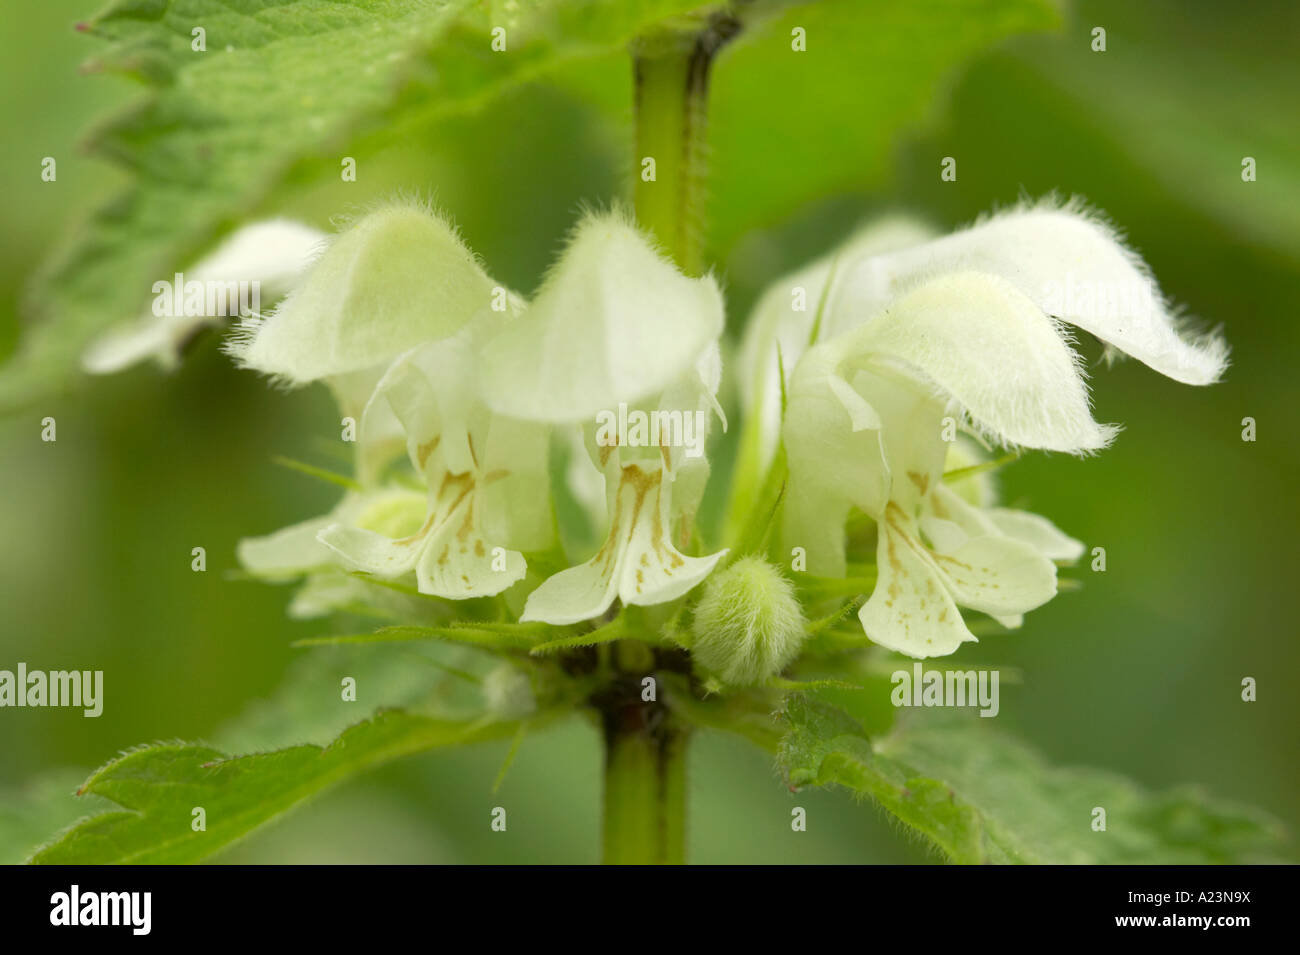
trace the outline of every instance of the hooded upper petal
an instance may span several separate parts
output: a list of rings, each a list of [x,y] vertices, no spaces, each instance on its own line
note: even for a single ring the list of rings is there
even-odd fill
[[[1095,423],[1090,412],[1088,395],[1075,354],[1062,338],[1054,322],[1012,284],[988,273],[968,271],[943,275],[918,286],[876,317],[834,343],[848,363],[867,365],[894,362],[919,373],[921,378],[957,401],[979,430],[1007,444],[1070,452],[1097,450],[1109,443],[1117,429]]]
[[[903,291],[931,277],[954,272],[976,271],[1005,279],[1045,313],[1075,325],[1174,380],[1197,385],[1217,381],[1226,366],[1227,348],[1219,337],[1191,337],[1180,334],[1178,316],[1166,300],[1143,260],[1124,244],[1114,227],[1076,201],[1060,206],[1049,203],[1018,207],[936,240],[862,261],[845,276],[831,309],[855,314],[858,322],[871,318],[882,288]]]
[[[383,365],[420,343],[450,337],[479,312],[511,301],[509,294],[486,274],[446,220],[422,206],[394,204],[371,212],[333,239],[303,280],[268,318],[249,322],[227,348],[238,363],[296,385]]]
[[[483,397],[493,410],[513,417],[555,422],[584,421],[605,410],[658,393],[690,368],[723,330],[723,305],[720,290],[712,277],[688,278],[653,248],[645,236],[619,213],[589,214],[577,227],[566,249],[522,317],[503,329],[483,352]]]

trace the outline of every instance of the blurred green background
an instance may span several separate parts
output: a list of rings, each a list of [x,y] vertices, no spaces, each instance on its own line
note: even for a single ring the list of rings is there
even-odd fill
[[[1025,683],[1003,692],[1001,719],[1056,763],[1106,766],[1156,789],[1187,782],[1266,809],[1297,829],[1300,647],[1291,604],[1300,570],[1295,543],[1300,449],[1294,439],[1300,247],[1300,164],[1295,117],[1300,16],[1292,4],[1104,3],[1077,4],[1057,33],[1018,37],[969,63],[888,153],[884,182],[808,205],[791,220],[745,236],[719,265],[734,331],[765,281],[828,249],[865,215],[901,207],[949,228],[1023,194],[1080,193],[1120,223],[1171,296],[1208,324],[1222,324],[1234,355],[1225,384],[1200,390],[1177,385],[1132,362],[1093,368],[1097,418],[1126,425],[1115,447],[1090,461],[1036,454],[1002,472],[1005,500],[1037,511],[1108,556],[1108,569],[1031,615],[1020,634],[991,637],[958,659],[1021,667]],[[0,710],[0,794],[51,804],[121,748],[160,738],[204,738],[276,689],[301,651],[288,643],[333,628],[285,619],[288,590],[229,579],[236,541],[325,511],[334,491],[271,463],[275,454],[315,460],[337,417],[323,389],[283,395],[229,364],[210,335],[173,376],[145,367],[91,382],[0,421],[0,667],[104,669],[106,712],[96,721],[69,710]],[[506,744],[411,759],[327,795],[219,857],[223,861],[596,861],[601,754],[596,731],[577,722],[528,738],[498,794],[489,792]],[[419,140],[376,150],[358,184],[339,184],[336,160],[296,171],[293,197],[266,206],[318,223],[401,186],[432,193],[503,282],[533,289],[580,204],[622,196],[628,129],[571,92],[528,86]],[[84,129],[134,92],[124,80],[76,73],[94,45],[71,29],[93,0],[53,0],[11,8],[0,47],[6,149],[0,156],[6,226],[0,258],[0,357],[15,347],[24,285],[53,244],[120,181],[120,173],[75,151]],[[881,813],[834,792],[788,793],[765,756],[730,738],[702,735],[691,756],[690,858],[697,862],[901,862],[931,858]],[[491,833],[487,815],[496,804],[510,809],[509,832]],[[39,181],[40,158],[59,156],[58,183]],[[808,832],[790,832],[791,806],[808,808]],[[58,443],[40,442],[40,419],[57,418]],[[190,572],[193,546],[207,548],[208,573]],[[942,156],[957,158],[957,182],[939,181]],[[1241,157],[1257,158],[1258,182],[1241,182]],[[1258,679],[1258,702],[1240,701],[1244,676]],[[1107,52],[1089,50],[1094,25],[1107,29]],[[1258,421],[1258,441],[1241,441],[1243,417]]]

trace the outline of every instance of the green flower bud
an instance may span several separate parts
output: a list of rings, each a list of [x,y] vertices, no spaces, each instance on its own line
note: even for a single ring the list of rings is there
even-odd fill
[[[489,710],[500,717],[514,719],[521,718],[534,712],[536,708],[536,700],[531,681],[527,673],[510,664],[501,664],[488,673],[483,680],[483,693]]]
[[[696,607],[693,626],[694,641],[692,652],[697,662],[728,684],[740,686],[757,684],[777,674],[789,664],[797,654],[806,634],[805,619],[790,582],[766,561],[752,557],[742,559],[706,580],[704,595]]]

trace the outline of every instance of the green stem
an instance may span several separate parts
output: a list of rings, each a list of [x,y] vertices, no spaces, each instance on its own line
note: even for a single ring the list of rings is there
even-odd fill
[[[704,271],[702,209],[705,170],[708,82],[710,66],[717,50],[736,30],[735,22],[717,16],[706,24],[690,23],[681,28],[665,28],[636,42],[634,63],[637,167],[634,200],[637,221],[656,236],[666,253],[690,276]],[[647,160],[653,160],[653,179],[650,175]]]
[[[684,730],[653,730],[633,720],[629,725],[616,714],[607,717],[603,835],[604,863],[609,864],[682,864],[685,860],[685,757],[688,736]]]
[[[709,69],[716,50],[737,30],[735,21],[720,15],[703,20],[688,18],[638,39],[634,50],[637,175],[634,200],[637,222],[655,236],[662,248],[687,275],[699,275],[704,269],[701,210],[704,175],[705,131]],[[685,860],[686,777],[685,762],[688,734],[662,702],[641,700],[642,679],[656,668],[654,652],[638,640],[620,640],[613,649],[618,674],[596,701],[603,719],[606,745],[603,831],[604,861],[608,864],[682,864]]]

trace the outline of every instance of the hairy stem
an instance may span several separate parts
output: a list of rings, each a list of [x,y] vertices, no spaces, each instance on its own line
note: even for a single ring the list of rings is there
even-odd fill
[[[637,222],[655,236],[662,248],[688,276],[704,271],[702,213],[708,74],[715,52],[737,30],[736,22],[722,15],[703,19],[687,19],[661,28],[637,40],[634,56],[637,174],[634,201]],[[605,739],[603,853],[606,864],[682,864],[685,860],[686,779],[685,762],[688,733],[660,701],[643,699],[643,680],[660,662],[644,643],[624,639],[615,646],[616,677],[594,701],[602,716]]]
[[[605,727],[606,748],[603,835],[603,861],[607,864],[682,864],[685,859],[685,759],[688,736],[684,728],[651,725],[655,716],[663,717],[662,709],[656,715],[653,702],[638,706],[624,707],[606,714]]]
[[[670,257],[690,276],[704,271],[702,206],[705,175],[708,82],[711,63],[719,47],[737,31],[735,21],[716,16],[704,23],[692,22],[663,29],[638,40],[634,52],[637,169],[634,202],[638,222],[654,234]]]

